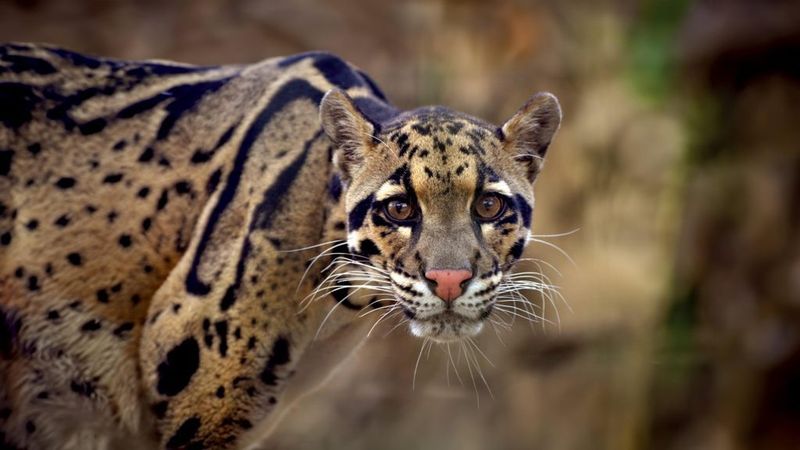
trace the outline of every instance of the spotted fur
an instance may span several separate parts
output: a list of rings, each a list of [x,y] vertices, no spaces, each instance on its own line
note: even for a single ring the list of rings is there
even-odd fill
[[[413,320],[412,331],[419,335],[456,336],[480,325],[491,310],[493,289],[520,254],[530,231],[533,200],[531,185],[560,118],[557,101],[547,94],[535,97],[501,129],[444,108],[424,108],[403,113],[395,109],[366,75],[330,53],[307,53],[244,66],[192,66],[166,62],[130,62],[95,58],[48,46],[9,44],[0,50],[0,447],[16,448],[231,448],[257,443],[274,424],[280,407],[304,389],[300,379],[325,376],[341,357],[323,349],[318,369],[309,346],[324,318],[334,313],[333,326],[320,336],[321,348],[331,341],[348,353],[357,341],[340,333],[372,296],[343,287],[304,307],[301,301],[326,275],[321,265],[307,263],[323,247],[297,250],[340,239],[348,242],[350,254],[390,274],[395,295]],[[425,267],[460,267],[467,263],[476,273],[463,298],[446,315],[423,276]],[[383,201],[399,192],[411,196],[422,206],[424,220],[412,227],[395,224],[382,213]],[[498,192],[509,205],[501,220],[480,224],[468,218],[476,194],[485,191]]]

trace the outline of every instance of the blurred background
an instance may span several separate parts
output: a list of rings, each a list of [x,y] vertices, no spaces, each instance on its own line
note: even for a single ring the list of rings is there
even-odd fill
[[[536,235],[572,234],[540,238],[567,251],[574,263],[550,246],[533,242],[526,253],[554,265],[543,269],[568,302],[531,297],[551,321],[531,327],[518,319],[512,331],[485,331],[478,343],[494,366],[479,356],[491,395],[478,377],[474,386],[462,359],[459,383],[440,349],[422,357],[412,392],[412,378],[420,344],[403,329],[376,332],[367,346],[325,388],[288,416],[270,445],[276,449],[800,449],[800,111],[800,1],[708,0],[456,1],[260,0],[112,1],[90,0],[1,0],[0,41],[42,41],[93,54],[129,59],[158,58],[202,64],[242,63],[315,49],[331,50],[370,73],[397,106],[408,108],[437,102],[501,124],[536,90],[553,91],[560,99],[566,116],[537,187]]]

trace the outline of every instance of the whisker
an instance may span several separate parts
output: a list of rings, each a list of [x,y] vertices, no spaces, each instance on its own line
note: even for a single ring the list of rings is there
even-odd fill
[[[279,253],[285,253],[298,252],[316,248],[324,246],[329,244],[338,243],[331,248],[334,248],[339,245],[347,242],[341,238],[333,240],[305,247],[285,250],[278,250]]]
[[[421,357],[426,346],[429,342],[429,338],[425,338],[423,341],[421,346],[419,352],[414,369],[412,380],[412,391],[416,390],[415,389],[415,385],[416,377],[420,362],[421,358]]]
[[[557,245],[541,239],[538,239],[532,236],[529,236],[529,240],[534,242],[543,244],[548,246],[556,250],[564,256],[574,267],[578,267],[574,260],[570,257],[568,253],[562,249]]]
[[[578,232],[582,228],[578,227],[570,231],[561,233],[551,234],[539,234],[535,235],[531,234],[531,236],[539,238],[540,237],[559,237],[568,236]]]

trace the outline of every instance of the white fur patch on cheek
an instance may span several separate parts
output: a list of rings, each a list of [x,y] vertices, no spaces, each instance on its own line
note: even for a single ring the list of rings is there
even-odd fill
[[[410,239],[412,234],[411,227],[403,226],[397,228],[397,234],[401,236],[402,238],[406,239]]]
[[[361,249],[359,247],[360,239],[360,233],[357,231],[351,231],[348,235],[347,239],[348,247],[351,252],[357,252]]]

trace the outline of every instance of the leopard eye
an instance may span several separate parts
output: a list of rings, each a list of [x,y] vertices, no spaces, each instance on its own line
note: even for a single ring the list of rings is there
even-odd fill
[[[501,197],[495,194],[483,194],[478,199],[475,205],[475,214],[482,220],[486,221],[498,218],[505,210],[505,203]]]
[[[401,197],[401,198],[392,199],[386,203],[385,210],[386,214],[392,219],[399,222],[408,221],[414,219],[416,214],[416,208],[405,198]]]

